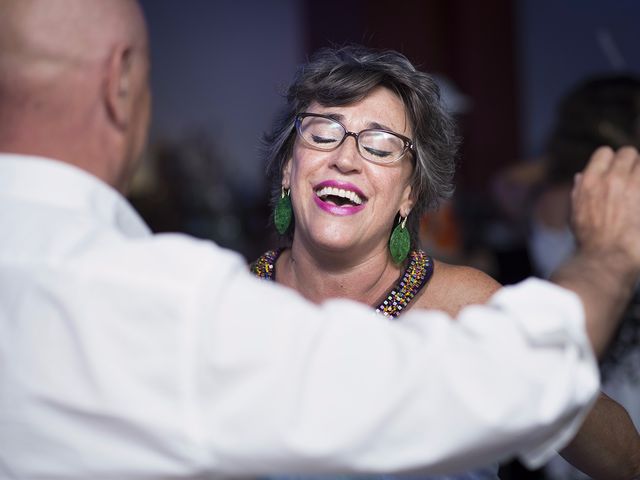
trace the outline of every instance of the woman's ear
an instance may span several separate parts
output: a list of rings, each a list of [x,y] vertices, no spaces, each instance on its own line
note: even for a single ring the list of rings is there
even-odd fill
[[[282,185],[284,188],[289,189],[291,185],[291,172],[292,160],[290,157],[286,162],[283,168],[282,173]]]
[[[400,205],[399,212],[402,217],[407,217],[414,206],[415,202],[411,193],[412,189],[410,184],[405,187]]]
[[[133,112],[134,106],[134,95],[132,89],[132,48],[124,46],[117,46],[112,51],[109,57],[107,69],[104,95],[104,99],[108,117],[119,130],[126,130]]]

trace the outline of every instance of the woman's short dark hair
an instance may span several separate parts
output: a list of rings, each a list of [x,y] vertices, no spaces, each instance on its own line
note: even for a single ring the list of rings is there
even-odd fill
[[[422,213],[429,209],[437,207],[442,200],[450,197],[453,192],[453,178],[458,141],[452,119],[441,103],[439,88],[431,76],[417,70],[406,57],[393,50],[380,51],[360,46],[351,45],[337,49],[327,48],[318,51],[311,57],[310,61],[299,68],[286,94],[287,104],[277,119],[271,132],[264,137],[263,153],[267,166],[267,173],[271,188],[271,205],[275,205],[281,194],[282,172],[287,160],[291,158],[295,139],[295,116],[306,110],[314,101],[324,106],[342,106],[361,100],[376,87],[383,86],[395,93],[402,101],[411,124],[413,134],[415,166],[411,182],[414,205],[407,222],[414,247],[417,240],[419,221]],[[291,227],[289,239],[293,231]]]

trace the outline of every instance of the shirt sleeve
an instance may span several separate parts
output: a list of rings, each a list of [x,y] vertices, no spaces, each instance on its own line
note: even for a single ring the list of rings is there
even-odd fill
[[[254,278],[235,266],[224,269],[219,261],[202,279],[203,291],[196,297],[194,306],[197,361],[193,383],[198,438],[213,469],[228,474],[283,472],[320,473],[338,471],[361,473],[419,469],[431,473],[454,472],[519,455],[529,466],[538,466],[571,439],[595,396],[599,385],[596,363],[585,333],[582,304],[575,294],[543,281],[530,279],[516,286],[500,289],[487,305],[464,308],[455,322],[443,312],[411,310],[397,323],[372,314],[371,308],[342,300],[330,301],[321,306],[312,306],[295,293]]]
[[[49,263],[23,275],[16,261],[0,297],[0,477],[85,479],[230,477],[277,473],[368,473],[415,470],[430,474],[453,473],[518,455],[535,465],[569,439],[598,389],[596,366],[584,330],[582,305],[574,294],[545,282],[532,280],[500,290],[486,306],[468,306],[455,321],[442,312],[411,310],[395,323],[373,313],[372,308],[339,299],[314,306],[292,291],[252,277],[240,257],[211,245],[180,236],[158,236],[97,249],[84,249],[71,261]]]

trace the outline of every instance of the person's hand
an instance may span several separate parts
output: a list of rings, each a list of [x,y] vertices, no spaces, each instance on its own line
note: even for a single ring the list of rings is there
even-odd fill
[[[601,147],[595,151],[584,171],[576,176],[576,181],[572,194],[573,209],[572,214],[572,224],[580,250],[586,253],[599,253],[613,261],[624,263],[631,275],[638,275],[640,271],[640,158],[636,149],[632,147],[624,147],[614,152],[610,147]]]
[[[615,152],[606,146],[595,151],[584,171],[577,175],[572,195],[572,226],[579,246],[574,256],[554,272],[550,280],[578,294],[583,304],[587,334],[596,355],[602,357],[616,329],[622,313],[630,298],[640,273],[640,160],[636,148],[624,147]]]

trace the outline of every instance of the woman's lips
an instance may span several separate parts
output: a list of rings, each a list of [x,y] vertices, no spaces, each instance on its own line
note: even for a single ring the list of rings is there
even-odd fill
[[[359,205],[344,205],[340,206],[323,200],[314,193],[313,197],[317,206],[323,210],[334,215],[343,216],[356,214],[357,213],[364,209],[365,205],[364,203]]]
[[[340,181],[336,180],[327,180],[321,182],[314,186],[314,191],[317,191],[325,187],[331,187],[344,190],[351,191],[355,193],[364,201],[366,201],[366,197],[364,193],[355,185],[349,182]]]
[[[342,216],[355,214],[362,210],[366,203],[367,199],[363,192],[357,187],[351,183],[334,180],[329,180],[318,183],[314,188],[314,199],[319,208],[334,215]],[[328,196],[338,196],[351,202],[350,204],[338,205],[332,202],[326,201],[317,194],[328,191],[333,192]]]

